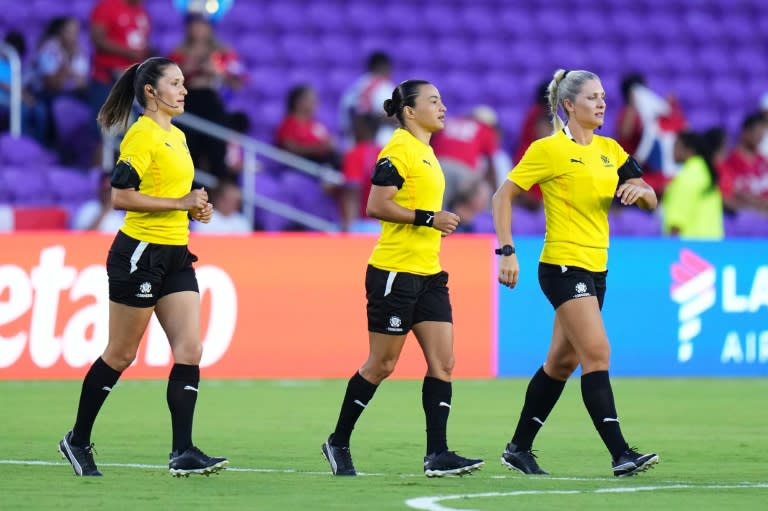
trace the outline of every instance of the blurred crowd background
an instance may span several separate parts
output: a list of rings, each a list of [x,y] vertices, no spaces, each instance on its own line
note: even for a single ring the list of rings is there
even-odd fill
[[[213,233],[302,230],[374,232],[379,228],[363,211],[377,152],[395,127],[380,107],[398,82],[416,77],[436,84],[449,111],[446,129],[433,138],[433,146],[448,179],[444,207],[461,215],[463,232],[493,233],[489,197],[532,141],[552,132],[544,90],[556,68],[591,70],[600,76],[608,99],[606,122],[599,134],[613,137],[644,166],[647,180],[662,198],[660,210],[652,213],[617,206],[610,211],[612,233],[630,236],[676,236],[699,239],[768,236],[768,3],[763,0],[424,0],[420,1],[326,0],[31,0],[3,3],[0,22],[0,230],[66,228],[115,232],[122,216],[109,206],[109,176],[120,137],[101,135],[93,119],[115,79],[129,65],[160,54],[180,63],[189,91],[185,113],[177,121],[187,136],[199,183],[211,188],[217,221],[192,229]],[[544,219],[540,193],[533,188],[515,208],[513,221],[516,234],[543,234]]]

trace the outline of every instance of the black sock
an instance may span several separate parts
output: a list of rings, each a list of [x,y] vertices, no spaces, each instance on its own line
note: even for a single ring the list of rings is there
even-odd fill
[[[447,382],[436,378],[427,376],[423,379],[422,394],[422,402],[426,420],[427,445],[426,454],[439,453],[447,450],[447,441],[446,436],[447,422],[450,411],[452,394],[452,386],[451,382]]]
[[[378,386],[371,383],[366,380],[357,372],[350,379],[348,383],[335,430],[333,434],[332,443],[337,446],[348,446],[350,441],[351,434],[357,421],[367,405],[374,395]]]
[[[199,366],[195,365],[174,364],[170,373],[167,389],[167,403],[171,414],[172,430],[172,450],[178,453],[182,452],[192,446],[192,428],[194,412],[197,398],[200,375]]]
[[[609,377],[608,371],[598,371],[582,375],[581,386],[583,401],[601,438],[615,460],[629,447],[621,432]]]
[[[75,425],[74,424],[71,440],[74,445],[83,446],[91,443],[90,437],[95,420],[105,400],[120,377],[121,373],[111,368],[99,357],[91,366],[83,381]]]
[[[531,449],[534,439],[561,395],[566,382],[553,379],[547,375],[541,367],[535,374],[530,381],[526,391],[525,400],[512,441],[520,450],[526,451]]]

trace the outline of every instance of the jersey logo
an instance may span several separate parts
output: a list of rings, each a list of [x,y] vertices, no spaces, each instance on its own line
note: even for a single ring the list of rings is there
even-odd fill
[[[570,162],[574,163],[578,163],[584,165],[584,162],[580,159],[572,158],[571,157]]]
[[[423,162],[424,163],[431,167],[431,163],[428,160],[424,159],[422,160]]]
[[[603,163],[604,167],[613,167],[613,165],[607,156],[603,155],[600,156]]]
[[[167,141],[163,143],[169,148],[173,150],[173,146],[169,143]]]

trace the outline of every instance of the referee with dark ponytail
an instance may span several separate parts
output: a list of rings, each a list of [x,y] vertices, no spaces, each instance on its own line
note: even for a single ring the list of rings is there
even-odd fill
[[[426,81],[409,80],[401,83],[383,105],[387,116],[396,117],[400,125],[380,154],[374,172],[367,207],[368,215],[381,221],[382,233],[368,261],[366,280],[369,350],[368,358],[349,380],[335,430],[321,447],[334,475],[356,476],[350,450],[350,437],[356,422],[371,400],[379,385],[394,369],[409,331],[413,331],[425,357],[427,369],[422,388],[422,402],[426,420],[427,445],[423,468],[427,477],[469,473],[484,464],[482,460],[465,458],[447,449],[446,430],[452,395],[451,375],[454,364],[452,311],[447,284],[449,275],[441,269],[439,258],[441,238],[454,232],[460,222],[457,214],[440,210],[446,181],[429,142],[432,134],[444,127],[446,109],[435,86]]]
[[[202,350],[200,335],[200,297],[193,263],[198,259],[188,250],[189,218],[206,223],[210,221],[213,211],[205,189],[191,190],[194,168],[183,132],[170,122],[173,117],[183,113],[186,90],[181,69],[173,62],[164,58],[151,58],[129,68],[116,82],[98,115],[99,124],[106,131],[127,127],[134,98],[145,112],[127,131],[120,145],[120,155],[111,176],[113,207],[127,211],[124,223],[114,239],[107,258],[109,293],[109,334],[105,351],[91,366],[83,382],[75,424],[59,443],[59,451],[70,462],[77,476],[102,476],[94,462],[91,433],[97,414],[122,374],[133,362],[152,314],[156,315],[168,339],[175,363],[170,372],[166,395],[172,423],[172,449],[168,466],[172,475],[209,474],[224,469],[228,459],[208,456],[192,444],[192,425],[199,385]]]

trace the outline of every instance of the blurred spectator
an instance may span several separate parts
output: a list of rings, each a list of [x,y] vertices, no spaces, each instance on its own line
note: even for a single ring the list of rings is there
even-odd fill
[[[657,194],[661,195],[669,179],[677,167],[673,154],[673,147],[677,134],[685,127],[686,122],[677,100],[672,95],[664,99],[646,85],[644,76],[638,73],[631,73],[624,76],[621,83],[621,93],[625,103],[617,116],[617,140],[624,149],[637,160],[645,172],[643,179],[653,187]]]
[[[345,181],[340,197],[341,215],[341,226],[343,231],[355,230],[354,225],[358,222],[365,222],[368,218],[366,212],[367,202],[371,187],[371,177],[381,148],[374,140],[378,124],[377,119],[371,115],[356,116],[353,122],[353,132],[355,136],[355,145],[343,155],[342,170]],[[371,221],[378,225],[378,220]]]
[[[228,126],[229,117],[226,111],[222,95],[226,88],[237,89],[243,84],[244,70],[238,54],[217,40],[211,22],[202,15],[192,14],[185,17],[185,34],[183,42],[172,52],[170,58],[178,63],[185,76],[185,83],[188,93],[185,103],[186,112],[196,115],[221,126]],[[225,172],[226,142],[198,131],[183,127],[193,161],[197,167],[220,176]]]
[[[381,147],[387,142],[394,131],[395,125],[393,121],[385,115],[383,108],[383,102],[390,97],[396,85],[391,81],[392,67],[392,61],[388,54],[377,50],[369,55],[366,66],[366,72],[362,75],[343,93],[340,104],[340,126],[345,146],[352,146],[354,137],[353,130],[353,120],[357,117],[363,115],[372,115],[377,121],[377,128],[375,140]]]
[[[92,47],[91,75],[88,86],[88,101],[94,121],[91,125],[95,142],[94,149],[93,164],[102,164],[102,136],[98,125],[95,120],[101,107],[105,103],[112,86],[126,69],[135,63],[145,60],[149,55],[150,19],[143,5],[143,0],[99,0],[91,11],[89,23],[89,30]]]
[[[760,101],[760,109],[763,116],[766,121],[768,121],[768,93],[765,93],[762,97]],[[760,142],[758,150],[763,157],[768,158],[768,133],[766,133]]]
[[[192,222],[191,227],[194,232],[209,234],[232,234],[236,233],[247,234],[253,231],[252,225],[246,216],[241,212],[242,202],[241,190],[235,181],[228,178],[221,178],[216,188],[212,191],[211,198],[214,209],[214,213],[209,223]]]
[[[239,175],[242,171],[244,166],[244,153],[243,148],[238,141],[228,140],[226,144],[225,159],[225,164],[228,174],[231,176]],[[247,113],[238,111],[231,113],[228,117],[228,127],[237,132],[246,135],[250,130],[250,120]]]
[[[29,88],[37,100],[43,104],[46,111],[47,128],[44,144],[53,145],[57,141],[55,121],[53,114],[53,104],[57,97],[67,95],[86,100],[88,79],[89,63],[86,55],[79,47],[80,22],[74,17],[56,17],[49,22],[41,37],[39,47],[33,58],[31,71],[27,79]]]
[[[662,201],[663,233],[673,236],[678,236],[685,239],[699,239],[718,240],[724,237],[723,212],[723,202],[718,182],[717,163],[718,156],[724,146],[725,139],[724,132],[719,129],[711,129],[701,135],[690,131],[678,133],[674,146],[674,159],[683,165],[667,186]]]
[[[488,107],[474,108],[472,115],[447,120],[444,129],[435,133],[432,137],[432,146],[445,176],[444,204],[449,205],[457,194],[475,190],[480,194],[480,188],[487,187],[488,191],[496,189],[496,174],[494,166],[494,156],[499,147],[496,129],[497,120],[495,112]],[[481,181],[482,185],[476,186],[475,181]]]
[[[45,105],[35,99],[24,87],[22,93],[21,116],[21,128],[23,134],[43,144],[47,132],[47,114]],[[10,63],[5,56],[0,56],[0,113],[5,125],[10,123],[4,119],[10,116],[10,106],[11,72]],[[22,63],[26,52],[26,42],[23,34],[17,31],[9,31],[4,38],[4,43],[16,51]]]
[[[467,187],[455,194],[451,202],[447,204],[446,209],[458,215],[460,219],[460,222],[454,233],[473,233],[478,232],[474,223],[474,221],[478,214],[488,210],[492,190],[482,181],[474,181]]]
[[[759,144],[768,137],[768,119],[758,112],[747,116],[742,123],[738,144],[719,167],[720,173],[720,186],[722,191],[724,203],[728,210],[735,211],[746,209],[754,209],[768,214],[768,159],[759,152]]]
[[[98,197],[86,202],[79,207],[75,214],[72,224],[72,228],[76,230],[90,230],[108,233],[116,233],[123,224],[125,213],[123,210],[117,210],[113,208],[111,198],[111,173],[102,173],[99,180]]]
[[[335,143],[328,128],[315,117],[317,106],[317,96],[315,90],[309,85],[304,84],[293,87],[288,94],[286,104],[286,114],[276,131],[276,145],[286,150],[308,159],[338,168],[339,160],[335,148]]]
[[[513,161],[517,162],[521,160],[530,144],[534,141],[550,135],[552,131],[552,126],[548,102],[548,87],[550,80],[545,80],[537,84],[534,96],[534,100],[525,115]],[[543,198],[539,185],[535,184],[531,189],[520,195],[518,204],[530,210],[536,210],[541,206]],[[502,175],[499,184],[503,182],[512,165],[504,169],[497,169]]]

